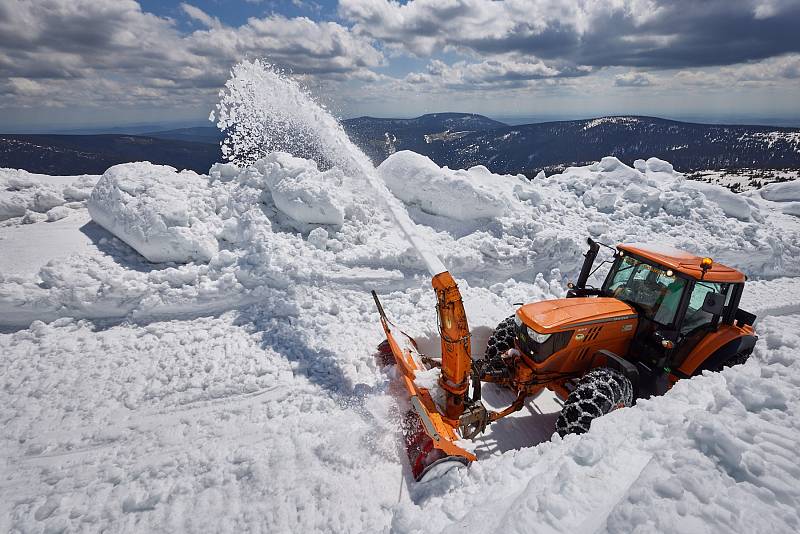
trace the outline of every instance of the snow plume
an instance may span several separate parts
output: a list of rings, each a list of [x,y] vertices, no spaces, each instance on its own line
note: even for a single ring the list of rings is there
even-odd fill
[[[240,166],[254,163],[269,153],[275,151],[286,151],[295,156],[314,160],[323,167],[334,166],[349,175],[365,178],[377,196],[376,200],[385,206],[427,267],[432,275],[445,271],[445,267],[432,248],[420,235],[404,208],[377,176],[370,160],[348,137],[340,123],[304,89],[296,81],[269,64],[257,59],[251,62],[246,60],[234,66],[217,108],[217,126],[227,134],[222,143],[222,155]]]
[[[339,123],[324,106],[318,103],[298,81],[267,62],[257,59],[251,61],[244,60],[232,68],[231,75],[220,95],[220,100],[211,118],[226,135],[222,143],[222,151],[225,158],[241,167],[250,165],[270,153],[277,151],[287,152],[297,157],[316,160],[323,167],[337,166],[345,171],[367,173],[372,167],[371,162],[349,139]]]

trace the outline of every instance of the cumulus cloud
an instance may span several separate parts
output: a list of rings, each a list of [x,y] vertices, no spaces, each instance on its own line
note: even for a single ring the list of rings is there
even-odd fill
[[[566,77],[574,77],[589,74],[590,69],[581,69],[570,67],[559,68],[541,61],[513,55],[505,55],[478,62],[459,61],[449,65],[440,60],[432,60],[424,73],[410,73],[405,77],[405,81],[412,84],[428,84],[450,89],[477,90],[524,87],[535,81]]]
[[[509,0],[490,2],[479,0],[413,0],[404,4],[388,0],[340,0],[340,15],[353,23],[355,31],[380,39],[395,48],[424,57],[440,48],[465,51],[483,55],[513,52],[535,56],[544,60],[559,60],[596,67],[623,66],[658,68],[676,68],[732,64],[800,51],[800,40],[795,35],[800,22],[800,2],[779,0],[619,0],[537,0]]]
[[[547,90],[592,92],[609,90],[609,77],[592,75],[609,69],[618,88],[657,85],[659,90],[683,86],[714,90],[734,84],[750,87],[779,85],[791,87],[800,76],[800,41],[795,35],[800,23],[800,3],[796,0],[498,0],[340,0],[335,20],[320,20],[322,10],[317,2],[297,0],[257,0],[260,14],[232,27],[221,11],[203,10],[190,0],[179,2],[169,18],[148,13],[134,0],[0,0],[0,109],[88,104],[113,109],[124,106],[175,108],[208,105],[228,75],[230,66],[240,58],[262,57],[302,78],[306,84],[331,96],[332,104],[384,100],[400,92],[414,99],[427,92],[448,96],[488,94],[499,97]],[[427,60],[426,69],[411,73],[397,57],[413,54]],[[290,17],[277,13],[281,10],[310,16]],[[669,76],[653,71],[670,70]]]
[[[141,99],[163,98],[164,102],[196,99],[200,95],[208,95],[225,81],[230,65],[241,57],[267,57],[274,63],[297,74],[339,78],[370,76],[367,71],[384,63],[383,54],[373,46],[371,38],[354,34],[346,27],[334,22],[316,22],[305,17],[292,18],[276,15],[249,19],[242,26],[230,27],[190,3],[180,4],[183,15],[203,27],[189,33],[179,31],[175,20],[144,12],[135,0],[43,0],[39,1],[7,0],[0,4],[0,76],[17,81],[1,85],[7,97],[0,102],[0,107],[27,105],[21,87],[44,84],[54,100],[69,103],[102,103],[105,97],[127,102],[133,94]],[[90,81],[97,89],[115,92],[84,99],[83,81]]]
[[[638,72],[628,72],[626,73],[615,75],[615,85],[622,87],[643,87],[653,85],[653,78],[649,74]]]
[[[800,79],[800,54],[789,54],[762,61],[722,67],[710,72],[703,70],[692,70],[688,69],[680,70],[670,77],[672,83],[684,86],[694,86],[710,88],[728,89],[738,86],[772,86],[787,83],[796,83],[795,80]]]
[[[221,28],[223,23],[216,17],[212,17],[199,8],[183,1],[180,6],[183,11],[192,19],[209,28]]]

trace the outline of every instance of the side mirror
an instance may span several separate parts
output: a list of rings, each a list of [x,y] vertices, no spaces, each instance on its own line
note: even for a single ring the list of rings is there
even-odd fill
[[[723,311],[725,298],[721,293],[707,293],[705,297],[701,310],[712,315],[721,315]]]

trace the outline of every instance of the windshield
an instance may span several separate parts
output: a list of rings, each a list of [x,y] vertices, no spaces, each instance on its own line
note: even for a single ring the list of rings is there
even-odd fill
[[[647,318],[663,325],[670,325],[674,320],[687,281],[675,276],[673,272],[647,263],[629,256],[624,256],[616,261],[607,278],[603,288],[605,293],[635,306]]]

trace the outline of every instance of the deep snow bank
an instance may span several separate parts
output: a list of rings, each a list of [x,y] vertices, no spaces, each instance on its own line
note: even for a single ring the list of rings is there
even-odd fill
[[[0,459],[0,530],[301,531],[381,532],[453,531],[554,532],[708,531],[795,532],[800,522],[794,446],[798,438],[797,316],[762,317],[757,326],[761,339],[754,359],[746,367],[681,383],[668,395],[601,418],[585,436],[549,441],[555,421],[530,404],[505,426],[511,445],[492,434],[483,440],[480,461],[433,484],[407,487],[388,380],[371,357],[382,335],[368,289],[378,287],[388,314],[433,354],[436,346],[435,299],[422,266],[363,178],[318,169],[313,162],[272,153],[249,168],[221,165],[192,180],[192,199],[206,206],[215,225],[197,235],[217,242],[210,260],[177,265],[150,264],[126,244],[96,227],[95,250],[49,263],[32,276],[0,274],[0,323],[31,325],[0,337],[0,446],[8,455]],[[496,215],[464,220],[429,211],[411,200],[405,206],[460,280],[477,353],[492,327],[520,302],[563,296],[565,277],[576,273],[587,233],[608,241],[660,241],[710,253],[757,276],[794,272],[798,243],[798,221],[773,210],[773,201],[746,195],[750,221],[728,216],[718,203],[682,180],[665,162],[650,160],[630,168],[609,157],[598,163],[529,182],[519,177],[492,175],[503,210]],[[745,293],[746,308],[760,314],[798,312],[800,299],[795,278],[752,282]],[[285,210],[273,194],[281,180],[304,191],[307,179],[327,184]],[[468,186],[483,170],[439,170],[443,188],[450,178]],[[341,224],[312,223],[309,217],[330,204],[340,209]],[[138,225],[150,208],[159,218],[169,208],[142,202],[130,215]],[[152,174],[167,187],[181,174],[162,168]],[[400,155],[412,170],[417,163],[434,172],[428,161]],[[64,319],[41,323],[62,316],[100,318],[98,322]],[[181,320],[157,321],[158,315],[175,315]],[[121,316],[132,320],[109,324],[108,319]]]
[[[800,180],[796,180],[786,182],[769,184],[762,189],[760,191],[761,196],[768,200],[778,202],[795,202],[800,201]]]
[[[380,194],[364,176],[349,174],[335,167],[322,172],[313,161],[273,152],[247,168],[218,163],[208,177],[143,163],[114,166],[99,182],[89,203],[94,220],[140,252],[141,256],[110,236],[99,244],[107,253],[68,258],[52,263],[26,278],[0,277],[0,323],[27,324],[35,318],[138,316],[217,310],[258,299],[260,292],[284,291],[294,285],[330,283],[395,287],[424,272],[424,265],[387,213]],[[587,235],[608,243],[628,241],[661,242],[705,254],[742,269],[752,278],[797,274],[800,267],[793,259],[800,254],[800,237],[787,216],[780,220],[772,202],[756,196],[721,194],[685,180],[666,163],[653,159],[628,167],[614,158],[530,181],[520,176],[491,175],[482,166],[459,172],[440,168],[422,156],[402,151],[385,160],[378,173],[404,201],[422,236],[455,275],[487,287],[507,279],[530,280],[557,267],[564,278],[574,276],[582,260]],[[422,196],[415,175],[428,177],[431,187]],[[149,265],[143,260],[189,262],[168,267]]]

